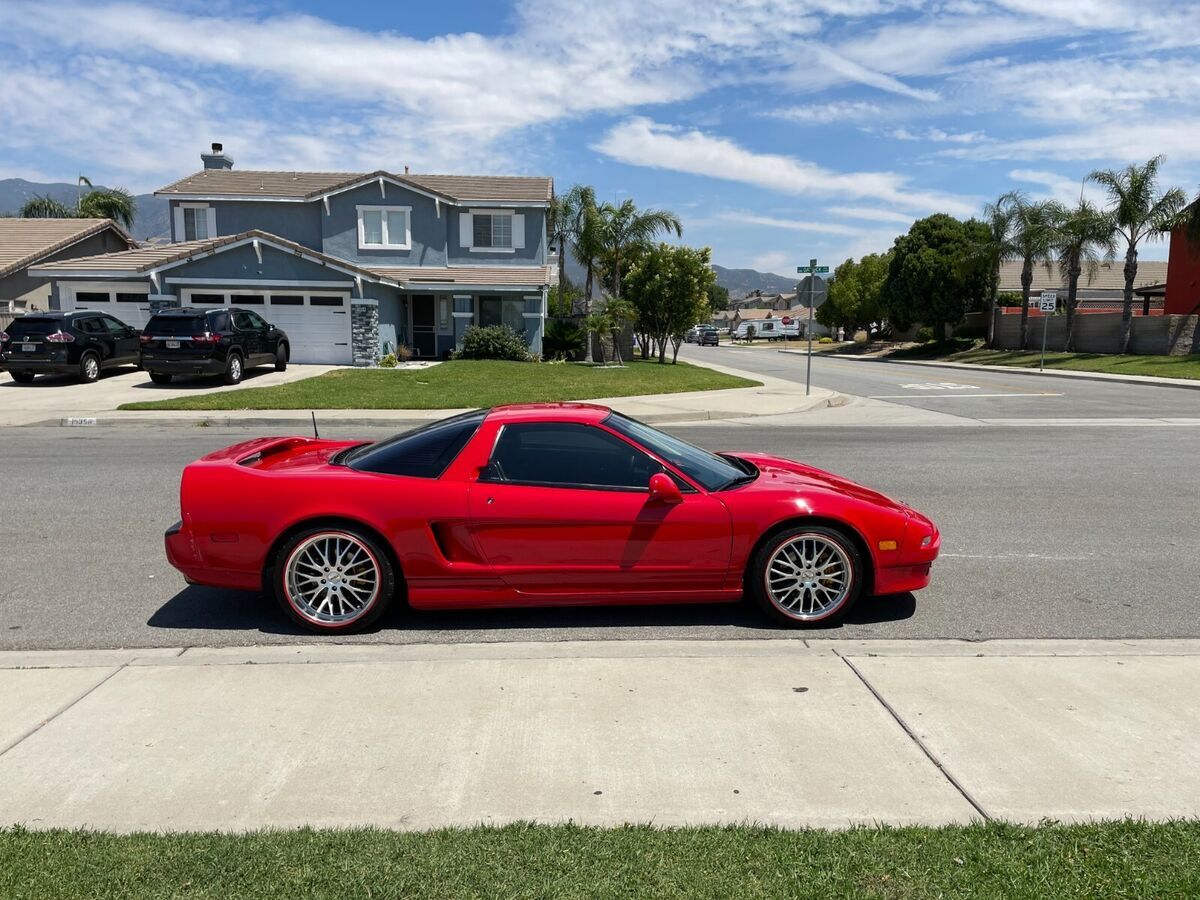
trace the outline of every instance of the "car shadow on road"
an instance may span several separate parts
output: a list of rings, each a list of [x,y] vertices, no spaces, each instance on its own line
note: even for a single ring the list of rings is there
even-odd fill
[[[157,391],[179,389],[211,390],[215,387],[225,387],[220,375],[175,375],[167,385],[158,385],[149,380],[148,375],[145,381],[129,386],[133,388]],[[242,379],[237,386],[248,386],[257,379],[275,371],[272,366],[260,366],[244,370]]]
[[[626,606],[590,606],[439,611],[419,611],[398,605],[385,616],[377,631],[435,632],[575,630],[623,628],[682,629],[721,626],[757,631],[786,633],[746,603],[705,603]],[[236,631],[252,631],[276,635],[313,636],[291,622],[271,599],[259,593],[194,586],[189,586],[172,597],[149,618],[147,625],[155,628]],[[870,625],[904,620],[915,615],[916,601],[912,593],[891,596],[863,598],[841,624],[807,630],[806,634],[836,633],[845,625]]]

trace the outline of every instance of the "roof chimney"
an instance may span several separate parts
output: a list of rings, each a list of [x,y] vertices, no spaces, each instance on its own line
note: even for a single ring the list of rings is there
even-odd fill
[[[201,153],[202,162],[205,169],[233,169],[234,160],[225,154],[221,143],[214,142],[211,146],[211,153]]]

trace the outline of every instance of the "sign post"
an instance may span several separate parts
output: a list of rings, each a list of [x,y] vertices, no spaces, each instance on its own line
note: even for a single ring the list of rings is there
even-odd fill
[[[1043,291],[1039,299],[1039,308],[1042,313],[1043,323],[1043,338],[1039,371],[1044,371],[1044,360],[1046,348],[1046,340],[1048,327],[1049,315],[1056,313],[1057,303],[1057,291]]]
[[[809,288],[808,319],[806,330],[808,349],[806,372],[806,396],[810,395],[811,389],[812,339],[813,327],[813,309],[815,290],[815,275],[820,274],[826,274],[829,270],[829,266],[818,266],[816,258],[811,258],[808,266],[797,266],[797,273],[808,273],[810,277]]]

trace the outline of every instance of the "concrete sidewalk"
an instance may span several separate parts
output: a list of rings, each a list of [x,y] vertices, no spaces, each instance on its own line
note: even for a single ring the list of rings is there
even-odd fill
[[[927,360],[893,359],[886,357],[858,356],[847,354],[840,354],[833,357],[839,360],[851,360],[856,362],[919,366],[965,370],[1000,372],[1007,374],[1014,374],[1116,383],[1142,384],[1200,390],[1200,378],[1195,380],[1154,376],[1129,375],[1048,368],[1043,370],[1018,366],[1011,366],[965,363],[942,360]],[[789,355],[808,355],[802,351],[778,350]]]
[[[584,401],[606,405],[650,424],[715,421],[750,417],[792,415],[841,404],[844,398],[834,391],[815,388],[807,397],[801,384],[705,361],[696,364],[762,383],[756,387],[597,399]],[[50,404],[28,409],[28,400],[24,406],[12,408],[0,403],[0,425],[141,425],[236,426],[311,431],[312,423],[308,410],[247,410],[213,411],[170,410],[118,411],[112,403],[108,408],[78,409],[58,409]],[[468,410],[464,409],[319,409],[314,411],[318,422],[330,422],[345,426],[412,428]],[[268,386],[265,375],[252,386]],[[292,374],[294,366],[280,376]],[[318,375],[332,367],[322,367]]]
[[[1137,816],[1157,819],[1200,815],[1200,769],[1194,764],[1200,712],[1193,695],[1200,678],[1200,641],[803,641],[652,641],[383,646],[375,645],[0,653],[0,823],[130,830],[373,825],[414,829],[524,820],[602,824],[759,822],[788,826],[842,827],[855,823],[953,823],[988,818],[1027,822]]]

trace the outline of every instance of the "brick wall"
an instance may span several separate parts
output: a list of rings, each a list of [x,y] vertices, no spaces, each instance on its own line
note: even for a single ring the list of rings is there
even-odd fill
[[[379,310],[377,301],[354,299],[351,304],[352,346],[353,360],[354,366],[375,366],[379,358]]]

